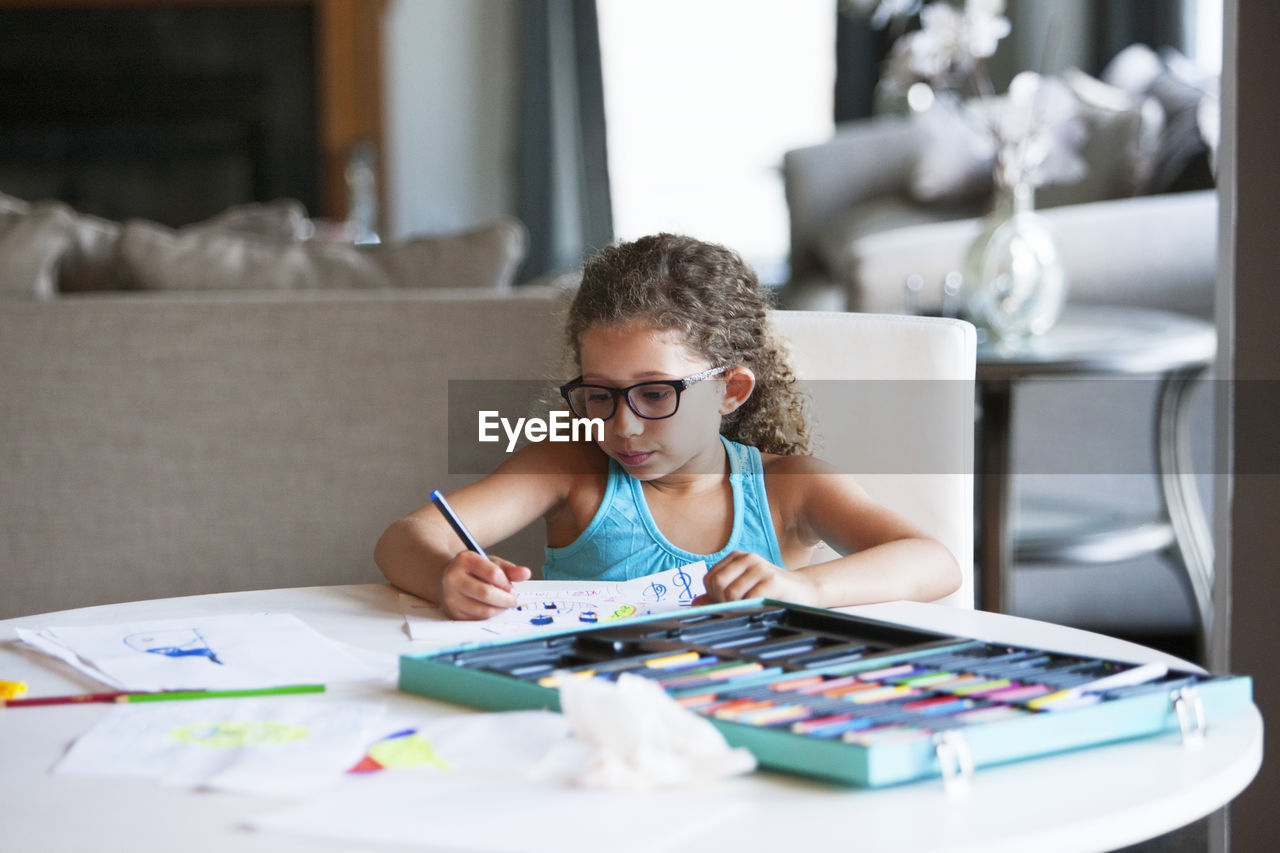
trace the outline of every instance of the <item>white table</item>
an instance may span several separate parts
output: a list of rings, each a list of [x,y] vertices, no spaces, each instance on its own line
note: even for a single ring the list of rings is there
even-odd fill
[[[844,789],[766,772],[728,780],[707,791],[689,793],[712,809],[745,804],[750,820],[727,823],[686,847],[690,850],[796,850],[813,849],[999,851],[1076,851],[1112,849],[1171,831],[1222,807],[1250,783],[1261,763],[1263,726],[1257,708],[1209,723],[1205,743],[1185,748],[1176,735],[1151,738],[979,770],[968,794],[948,796],[939,780],[877,790]],[[55,776],[48,771],[69,744],[110,710],[108,704],[0,710],[0,846],[13,850],[222,851],[301,851],[371,849],[245,830],[243,820],[280,809],[281,802],[236,795],[163,788],[149,781]],[[14,639],[16,626],[88,625],[182,616],[271,611],[294,613],[323,634],[383,657],[390,671],[398,654],[426,648],[408,639],[394,588],[373,584],[258,591],[126,603],[0,621],[0,678],[27,680],[32,696],[102,689],[65,666],[20,648]],[[959,635],[1133,661],[1163,660],[1187,669],[1194,666],[1143,647],[1099,635],[1005,615],[904,602],[849,609],[861,615]],[[397,692],[389,681],[345,688],[325,695],[371,698],[397,708],[438,715],[468,713],[461,708]]]

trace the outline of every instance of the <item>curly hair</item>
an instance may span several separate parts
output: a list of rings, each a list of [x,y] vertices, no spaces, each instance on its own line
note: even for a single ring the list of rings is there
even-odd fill
[[[806,415],[806,401],[796,387],[796,378],[784,343],[772,328],[768,314],[770,300],[750,266],[732,249],[680,235],[662,233],[607,247],[586,261],[576,296],[569,309],[565,327],[566,343],[575,363],[579,368],[581,335],[596,325],[642,322],[656,330],[676,332],[690,349],[717,365],[745,366],[755,374],[756,389],[744,404],[722,419],[721,431],[727,438],[779,455],[796,455],[810,453],[811,438]]]

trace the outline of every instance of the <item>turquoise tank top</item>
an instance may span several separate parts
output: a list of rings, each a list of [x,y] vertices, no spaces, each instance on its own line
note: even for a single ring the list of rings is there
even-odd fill
[[[783,563],[766,496],[761,455],[757,448],[737,443],[720,436],[728,455],[734,509],[732,531],[725,548],[713,554],[698,554],[676,547],[660,532],[648,508],[641,481],[629,475],[618,462],[610,457],[607,486],[601,504],[588,526],[571,545],[557,548],[547,547],[542,577],[547,580],[589,580],[624,581],[704,560],[708,569],[734,550],[757,553],[780,567]]]

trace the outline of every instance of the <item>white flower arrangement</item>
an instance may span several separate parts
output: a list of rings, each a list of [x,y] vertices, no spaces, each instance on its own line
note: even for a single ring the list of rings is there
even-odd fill
[[[1006,96],[996,99],[982,64],[995,54],[1000,41],[1011,33],[1011,23],[1005,15],[1005,0],[965,0],[962,6],[940,1],[924,3],[905,0],[848,0],[870,15],[873,26],[917,14],[920,27],[904,33],[893,42],[880,81],[891,98],[905,95],[909,107],[920,114],[927,132],[936,138],[940,153],[949,144],[954,155],[936,154],[931,165],[935,174],[919,176],[924,182],[951,183],[955,176],[942,174],[976,158],[990,163],[995,182],[1001,187],[1031,186],[1078,181],[1087,169],[1079,151],[1087,136],[1075,95],[1061,78],[1023,71],[1013,78]]]
[[[917,4],[921,28],[902,35],[894,42],[882,78],[889,87],[905,91],[917,83],[924,83],[935,89],[960,89],[975,79],[981,62],[994,54],[1000,40],[1011,32],[1011,24],[1004,14],[1005,0],[966,0],[962,9],[945,2]],[[886,0],[898,15],[903,5],[895,0]],[[880,14],[885,2],[875,12]]]

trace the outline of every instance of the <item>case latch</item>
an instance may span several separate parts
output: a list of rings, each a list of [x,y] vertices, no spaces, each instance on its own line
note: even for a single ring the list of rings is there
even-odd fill
[[[960,795],[966,793],[971,786],[974,774],[974,764],[971,751],[961,733],[955,729],[936,733],[933,739],[937,759],[941,772],[944,788],[948,795]]]
[[[1203,743],[1207,724],[1203,700],[1195,686],[1184,686],[1172,692],[1173,705],[1178,719],[1183,745],[1198,745]]]

